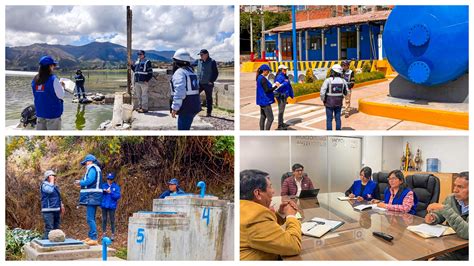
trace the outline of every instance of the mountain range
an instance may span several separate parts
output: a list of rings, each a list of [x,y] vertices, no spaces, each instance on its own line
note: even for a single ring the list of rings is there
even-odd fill
[[[36,43],[28,46],[6,47],[6,69],[11,70],[35,71],[38,67],[38,59],[45,55],[50,55],[58,62],[61,69],[68,70],[80,68],[85,69],[126,68],[127,56],[126,47],[116,44],[108,42],[93,42],[88,44],[80,46],[66,45],[52,45],[44,43]],[[171,62],[174,51],[164,51],[146,50],[146,57],[154,62]],[[137,50],[132,50],[132,58],[137,59],[136,54]]]

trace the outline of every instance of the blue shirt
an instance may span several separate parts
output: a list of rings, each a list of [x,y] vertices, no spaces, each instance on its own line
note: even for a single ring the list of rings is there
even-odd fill
[[[469,205],[465,205],[465,203],[463,201],[459,200],[457,200],[458,203],[461,207],[461,215],[464,215],[468,213],[469,211]]]

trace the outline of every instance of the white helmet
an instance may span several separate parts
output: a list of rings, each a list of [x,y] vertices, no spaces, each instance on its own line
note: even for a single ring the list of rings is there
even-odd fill
[[[191,63],[193,60],[190,55],[190,53],[183,48],[179,48],[181,49],[176,50],[173,56],[173,59],[181,61],[185,61]]]
[[[337,64],[333,65],[331,69],[335,72],[341,74],[343,73],[343,69],[340,64]]]
[[[279,65],[278,67],[279,71],[281,69],[288,69],[288,67],[287,67],[283,64]]]

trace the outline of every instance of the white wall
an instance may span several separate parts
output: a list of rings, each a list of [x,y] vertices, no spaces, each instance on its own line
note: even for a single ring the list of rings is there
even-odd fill
[[[450,173],[455,173],[468,170],[469,166],[468,153],[468,137],[461,137],[453,136],[447,137],[443,136],[439,137],[429,137],[425,136],[421,137],[410,137],[403,137],[403,148],[402,146],[399,153],[401,157],[405,145],[407,141],[414,155],[419,147],[423,161],[421,167],[422,171],[426,171],[426,158],[438,158],[440,161],[440,167],[439,172]]]
[[[391,171],[395,169],[400,169],[401,165],[401,158],[403,154],[403,150],[404,146],[403,138],[398,136],[383,136],[382,153],[382,171],[387,172]]]
[[[363,138],[362,145],[362,165],[370,167],[374,173],[382,171],[382,163],[383,137],[379,136],[367,136]]]

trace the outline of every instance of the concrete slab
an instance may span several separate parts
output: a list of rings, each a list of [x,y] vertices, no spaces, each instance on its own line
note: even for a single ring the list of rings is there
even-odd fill
[[[43,246],[33,241],[31,243],[31,247],[33,248],[39,252],[49,252],[65,250],[72,250],[89,249],[89,246],[83,243],[70,245],[65,245],[47,246]]]
[[[50,240],[46,239],[36,239],[32,241],[42,246],[45,247],[61,246],[68,245],[80,245],[85,244],[81,241],[76,239],[69,238],[66,238],[64,242],[51,242]]]
[[[126,260],[113,256],[111,257],[107,257],[107,261],[124,261]],[[85,259],[80,259],[77,261],[102,261],[102,258],[87,258]]]
[[[169,111],[162,110],[160,111],[150,111],[147,113],[139,113],[134,111],[132,115],[132,119],[131,128],[134,130],[177,130],[177,119],[171,117]],[[211,124],[204,121],[198,116],[196,116],[193,121],[191,128],[191,130],[214,130],[214,128]]]
[[[23,247],[26,256],[26,260],[42,261],[45,260],[76,260],[94,258],[102,258],[102,245],[92,246],[86,249],[64,250],[59,250],[47,252],[41,252],[36,249],[31,245],[32,243],[30,242]],[[112,248],[108,248],[107,252],[110,257],[115,255],[116,250]]]

